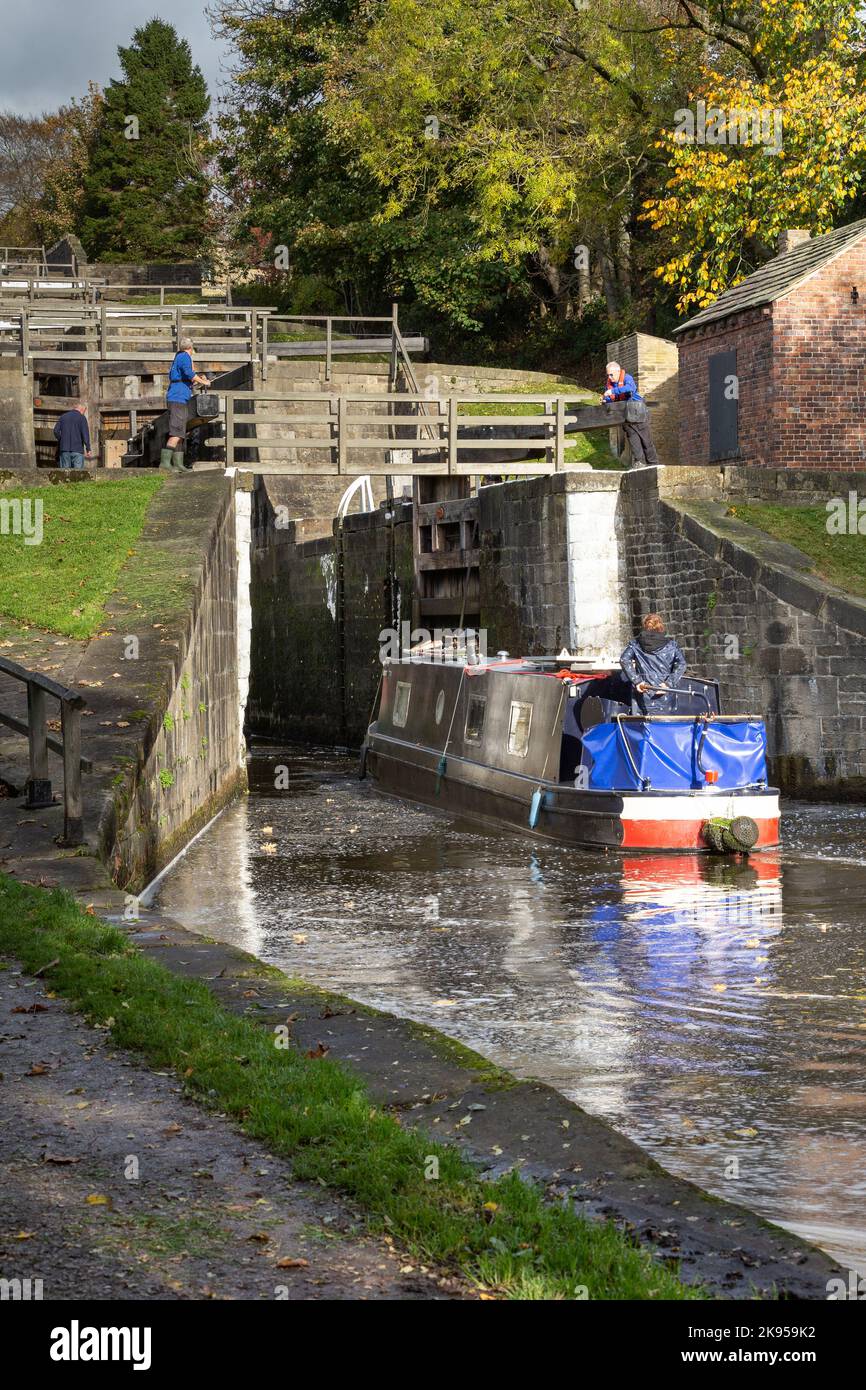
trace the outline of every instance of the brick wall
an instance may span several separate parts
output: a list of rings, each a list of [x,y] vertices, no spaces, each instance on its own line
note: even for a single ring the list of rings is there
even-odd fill
[[[709,358],[716,354],[736,348],[739,386],[739,452],[743,464],[769,465],[773,463],[772,393],[773,319],[768,307],[748,312],[682,335],[680,341],[679,382],[679,463],[686,466],[706,465],[710,462],[709,435]]]
[[[801,287],[773,306],[774,342],[773,377],[775,445],[773,460],[778,466],[801,468],[863,469],[866,465],[866,421],[863,402],[866,395],[866,244],[855,245]],[[858,286],[859,303],[852,303],[851,286]]]
[[[862,406],[866,382],[866,244],[860,242],[778,301],[679,335],[680,463],[690,465],[709,464],[709,406],[708,359],[715,353],[736,348],[739,385],[739,461],[744,466],[758,465],[776,468],[857,470],[866,468],[866,421]],[[851,301],[851,286],[858,287],[858,304]]]

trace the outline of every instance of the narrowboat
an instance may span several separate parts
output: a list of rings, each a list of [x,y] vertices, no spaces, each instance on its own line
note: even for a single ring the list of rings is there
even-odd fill
[[[779,843],[779,794],[767,781],[765,727],[760,716],[721,713],[718,682],[688,675],[661,697],[661,712],[643,713],[620,669],[571,656],[486,659],[469,649],[466,659],[455,662],[413,652],[383,662],[379,707],[362,749],[361,770],[381,793],[566,843],[622,851],[756,852]]]

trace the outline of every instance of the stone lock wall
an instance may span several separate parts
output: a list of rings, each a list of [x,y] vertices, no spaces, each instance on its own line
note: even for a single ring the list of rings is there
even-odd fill
[[[486,629],[488,650],[504,649],[517,654],[555,653],[565,647],[591,657],[616,659],[624,643],[627,611],[618,514],[620,475],[614,472],[580,472],[543,476],[479,489],[481,627]]]
[[[866,790],[866,602],[843,595],[809,574],[803,554],[729,517],[725,502],[659,500],[652,475],[630,474],[623,480],[622,507],[632,621],[636,631],[644,612],[660,610],[694,670],[719,679],[725,711],[761,714],[766,720],[772,777],[787,794],[861,798]]]
[[[130,796],[115,788],[114,815],[104,818],[103,829],[111,831],[109,852],[118,882],[142,882],[169,861],[190,837],[245,783],[245,750],[239,717],[238,573],[235,496],[232,481],[218,477],[222,495],[207,499],[214,506],[208,544],[203,554],[200,580],[189,611],[185,639],[176,644],[176,664],[169,677],[166,698],[152,701],[150,709],[153,720]]]
[[[411,506],[398,501],[389,516],[384,509],[349,515],[326,536],[305,540],[303,526],[290,520],[284,524],[278,511],[281,480],[258,477],[253,499],[252,600],[253,633],[247,722],[251,734],[268,738],[358,745],[365,733],[380,674],[379,635],[385,629],[410,620],[413,579]]]

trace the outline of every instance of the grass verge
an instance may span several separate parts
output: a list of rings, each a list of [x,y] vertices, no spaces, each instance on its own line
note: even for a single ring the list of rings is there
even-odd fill
[[[16,621],[78,639],[92,637],[104,623],[104,604],[140,535],[150,501],[163,482],[162,478],[125,478],[121,481],[3,490],[0,502],[19,500],[42,503],[42,539],[40,544],[25,544],[23,536],[8,534],[0,537],[0,612]]]
[[[795,506],[766,503],[739,503],[730,509],[730,514],[782,541],[801,549],[813,563],[813,571],[817,576],[855,596],[866,597],[866,548],[861,535],[829,534],[827,530],[828,512],[825,506]]]
[[[362,1084],[339,1064],[277,1047],[273,1033],[220,1007],[203,982],[181,979],[145,957],[119,931],[82,911],[66,893],[38,889],[2,876],[0,880],[0,951],[14,956],[96,1024],[109,1027],[116,1045],[141,1052],[152,1065],[176,1071],[188,1095],[226,1114],[271,1151],[291,1160],[295,1176],[340,1189],[364,1207],[372,1231],[386,1231],[417,1256],[456,1270],[483,1288],[515,1299],[686,1299],[700,1297],[609,1224],[591,1223],[564,1204],[546,1202],[540,1190],[513,1174],[484,1182],[455,1149],[431,1141],[373,1105]]]

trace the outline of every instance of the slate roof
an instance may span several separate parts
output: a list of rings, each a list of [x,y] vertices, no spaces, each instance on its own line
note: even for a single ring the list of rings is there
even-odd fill
[[[866,220],[861,220],[816,238],[812,238],[789,251],[772,259],[675,330],[676,334],[773,302],[789,292],[860,239],[866,237]]]

